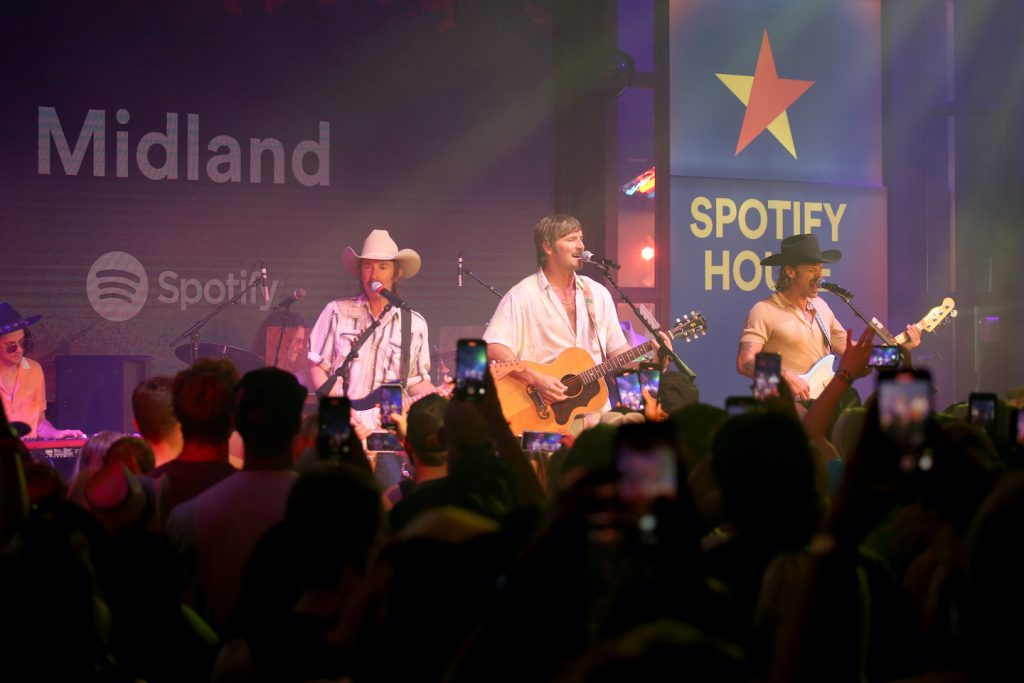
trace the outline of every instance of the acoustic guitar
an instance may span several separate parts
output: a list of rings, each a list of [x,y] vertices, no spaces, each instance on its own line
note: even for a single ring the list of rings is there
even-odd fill
[[[834,375],[834,364],[838,357],[834,354],[828,354],[815,362],[809,370],[798,376],[809,385],[809,397],[813,399],[817,398],[829,383]],[[931,309],[915,326],[922,331],[931,332],[948,317],[956,317],[955,303],[952,298],[946,297],[940,305]],[[903,345],[910,341],[908,333],[904,331],[898,335],[892,335],[874,316],[870,322],[875,331],[890,345]]]
[[[518,435],[526,431],[553,432],[566,433],[573,419],[579,414],[599,411],[608,400],[608,391],[603,379],[607,373],[617,370],[657,349],[658,345],[652,341],[648,341],[600,364],[596,364],[588,352],[578,347],[570,347],[549,363],[518,361],[527,368],[557,378],[566,386],[566,399],[550,404],[545,402],[536,388],[510,372],[500,379],[496,377],[496,389],[503,413],[513,433]],[[666,331],[673,339],[681,338],[689,342],[706,333],[707,325],[704,316],[696,311],[676,320],[676,325]]]

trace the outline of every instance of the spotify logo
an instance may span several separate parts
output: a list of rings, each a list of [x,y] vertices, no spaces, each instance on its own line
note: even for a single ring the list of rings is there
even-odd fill
[[[127,252],[113,251],[102,255],[93,264],[88,274],[86,286],[89,302],[98,315],[109,321],[118,322],[129,320],[139,312],[146,302],[149,288],[147,274],[140,261]]]

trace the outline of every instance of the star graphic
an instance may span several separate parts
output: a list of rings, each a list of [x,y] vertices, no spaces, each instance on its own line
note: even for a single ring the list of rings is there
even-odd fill
[[[773,135],[793,157],[797,157],[786,110],[813,85],[812,81],[779,78],[774,59],[766,29],[763,36],[754,76],[726,74],[715,74],[747,108],[735,152],[736,156],[766,129]]]

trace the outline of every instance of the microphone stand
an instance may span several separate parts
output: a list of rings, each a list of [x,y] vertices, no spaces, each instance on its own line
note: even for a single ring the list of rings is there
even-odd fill
[[[290,315],[290,306],[283,309],[283,314],[280,326],[280,331],[275,350],[273,367],[278,367],[279,357],[282,341],[286,330]]]
[[[895,340],[885,328],[879,324],[875,324],[866,318],[851,301],[854,295],[844,296],[843,294],[825,289],[839,298],[850,308],[857,317],[870,327],[885,341],[887,346],[898,346]]]
[[[499,298],[503,297],[503,293],[498,290],[480,278],[469,268],[463,266],[462,273],[471,277],[481,285],[485,287]]]
[[[342,378],[344,396],[348,396],[351,366],[354,360],[358,358],[358,352],[379,325],[384,316],[391,310],[392,306],[389,302],[382,310],[380,316],[372,319],[371,324],[364,329],[354,341],[350,350],[343,362],[335,372],[315,393],[321,398],[329,395],[339,376]]]
[[[236,303],[247,293],[254,288],[260,283],[260,279],[255,279],[250,282],[248,287],[240,291],[237,295],[221,304],[211,313],[194,324],[182,333],[169,342],[169,346],[174,346],[187,337],[191,338],[190,353],[191,364],[195,364],[199,357],[200,345],[200,331],[208,322],[226,308]]]
[[[677,369],[692,381],[696,378],[696,374],[688,367],[652,326],[648,319],[622,290],[611,275],[609,267],[602,264],[593,263],[602,271],[605,278],[617,292],[623,301],[629,305],[637,318],[641,321],[652,336],[652,341],[658,345],[659,352],[671,359]]]

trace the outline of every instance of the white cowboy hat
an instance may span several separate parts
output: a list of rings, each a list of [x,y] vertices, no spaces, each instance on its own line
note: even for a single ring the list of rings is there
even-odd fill
[[[381,229],[373,229],[363,243],[362,252],[358,254],[350,247],[346,247],[342,255],[342,262],[345,268],[357,278],[360,274],[360,259],[389,260],[397,261],[403,272],[403,279],[410,279],[417,274],[421,266],[421,258],[416,251],[409,249],[399,250],[396,243],[390,236],[387,230]]]

